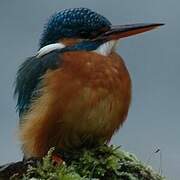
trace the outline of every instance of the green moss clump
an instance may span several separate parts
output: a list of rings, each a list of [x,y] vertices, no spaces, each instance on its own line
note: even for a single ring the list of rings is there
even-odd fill
[[[59,166],[54,166],[51,159],[53,149],[51,149],[46,157],[44,157],[42,163],[38,163],[36,167],[30,166],[27,172],[22,179],[25,180],[33,179],[34,180],[38,179],[55,180],[88,180],[86,179],[97,180],[163,180],[164,178],[159,175],[153,170],[148,166],[143,165],[135,156],[116,147],[112,146],[103,145],[99,147],[91,150],[83,150],[77,154],[73,156],[71,160]]]

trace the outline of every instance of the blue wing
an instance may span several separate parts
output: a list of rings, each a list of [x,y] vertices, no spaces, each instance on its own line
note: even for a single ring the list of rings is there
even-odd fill
[[[17,111],[19,112],[19,116],[20,116],[26,112],[29,108],[33,99],[38,97],[39,96],[38,91],[41,87],[41,81],[42,77],[46,72],[49,69],[57,69],[60,65],[61,63],[59,55],[59,52],[53,51],[55,52],[50,53],[45,56],[41,57],[42,58],[32,57],[28,58],[20,67],[17,73],[15,89],[14,93],[17,98]]]

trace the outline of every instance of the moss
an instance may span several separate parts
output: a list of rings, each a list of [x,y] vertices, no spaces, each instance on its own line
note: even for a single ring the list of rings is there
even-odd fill
[[[151,167],[143,165],[143,163],[137,159],[134,155],[123,150],[119,148],[112,146],[103,145],[99,147],[91,150],[83,150],[77,154],[73,156],[71,160],[66,163],[64,163],[59,166],[54,166],[51,159],[53,149],[50,150],[47,156],[44,157],[42,162],[37,164],[38,165],[34,167],[30,166],[28,170],[22,179],[25,180],[33,179],[62,180],[84,180],[88,179],[107,180],[163,180],[164,178],[157,174]]]

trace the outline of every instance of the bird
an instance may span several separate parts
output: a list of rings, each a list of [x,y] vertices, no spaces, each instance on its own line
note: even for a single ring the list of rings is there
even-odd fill
[[[132,89],[132,84],[130,75],[123,59],[116,51],[117,42],[123,38],[127,37],[155,29],[164,24],[158,23],[142,23],[122,25],[112,25],[110,21],[102,15],[88,8],[75,8],[65,9],[55,13],[49,19],[45,25],[39,43],[39,48],[35,54],[24,61],[20,66],[17,73],[15,89],[14,93],[17,98],[17,110],[19,114],[19,134],[22,150],[26,159],[31,157],[40,158],[44,157],[51,147],[68,151],[78,151],[83,148],[93,148],[103,143],[107,144],[123,124],[127,117],[129,108],[131,103]]]

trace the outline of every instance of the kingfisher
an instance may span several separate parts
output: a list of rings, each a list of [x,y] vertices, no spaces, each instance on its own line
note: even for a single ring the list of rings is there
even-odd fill
[[[115,48],[118,41],[123,38],[148,31],[163,25],[159,23],[118,25],[113,26],[109,20],[103,16],[87,8],[73,8],[60,11],[51,16],[45,26],[39,42],[39,48],[34,56],[27,58],[19,68],[16,79],[15,94],[17,97],[17,109],[19,113],[20,124],[19,127],[19,134],[23,152],[26,158],[32,157],[39,158],[43,157],[48,151],[52,147],[66,151],[77,151],[83,148],[92,148],[104,143],[108,143],[115,132],[121,127],[127,116],[131,100],[131,79],[129,73],[121,56],[117,54]]]

